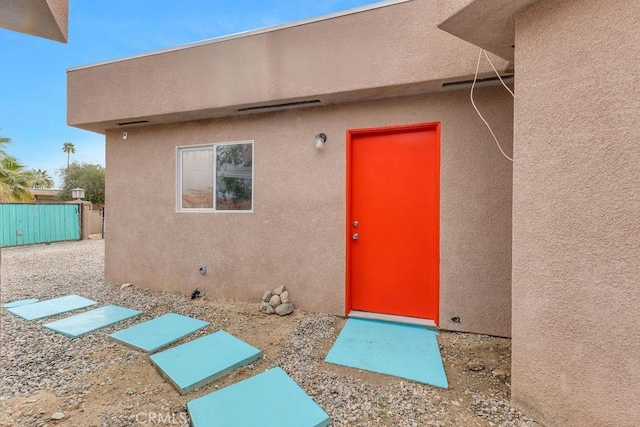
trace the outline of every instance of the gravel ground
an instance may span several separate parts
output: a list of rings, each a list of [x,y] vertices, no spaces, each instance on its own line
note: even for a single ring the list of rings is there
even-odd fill
[[[266,316],[258,312],[258,304],[202,298],[192,301],[180,295],[154,292],[133,286],[122,290],[119,284],[104,283],[104,240],[85,241],[2,249],[0,303],[26,298],[46,299],[75,293],[100,302],[122,305],[145,311],[141,316],[74,340],[51,332],[40,325],[57,318],[27,322],[3,310],[0,317],[0,426],[86,426],[189,425],[185,402],[279,365],[331,416],[331,426],[503,426],[536,427],[537,423],[509,406],[510,341],[505,339],[476,335],[443,332],[438,338],[451,388],[443,390],[393,377],[328,364],[322,361],[344,323],[344,319],[328,315],[305,313],[298,310],[286,317]],[[116,330],[156,317],[171,311],[209,321],[210,326],[187,338],[191,339],[223,329],[263,350],[263,358],[187,396],[180,396],[153,368],[146,355],[110,340],[107,335]],[[281,408],[274,408],[273,417]]]

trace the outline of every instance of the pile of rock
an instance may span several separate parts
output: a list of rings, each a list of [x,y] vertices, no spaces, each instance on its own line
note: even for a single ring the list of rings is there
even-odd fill
[[[260,311],[266,314],[276,314],[283,316],[290,314],[294,311],[294,306],[290,301],[289,294],[284,285],[283,285],[272,291],[268,290],[264,293],[260,307]]]

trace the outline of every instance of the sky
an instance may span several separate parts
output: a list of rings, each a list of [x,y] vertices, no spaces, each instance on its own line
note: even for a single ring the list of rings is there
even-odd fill
[[[60,185],[59,169],[66,166],[67,156],[62,150],[64,142],[73,142],[77,153],[71,155],[71,161],[105,164],[105,151],[104,136],[72,127],[66,125],[66,69],[181,45],[221,36],[323,15],[377,2],[374,0],[83,0],[69,0],[69,28],[67,44],[6,30],[0,28],[0,136],[13,139],[6,150],[29,169],[44,169]]]

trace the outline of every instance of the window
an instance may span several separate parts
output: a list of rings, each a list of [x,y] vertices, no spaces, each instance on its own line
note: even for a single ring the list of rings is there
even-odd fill
[[[210,212],[225,211],[232,211],[251,212],[253,199],[253,141],[236,142],[184,147],[178,147],[178,202],[178,211],[206,211]]]

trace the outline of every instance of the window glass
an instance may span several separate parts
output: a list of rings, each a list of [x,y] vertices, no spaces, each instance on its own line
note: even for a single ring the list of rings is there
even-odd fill
[[[182,209],[195,208],[213,208],[213,150],[211,147],[200,149],[190,149],[182,151]]]
[[[226,144],[216,146],[216,163],[217,167],[216,180],[216,210],[252,210],[252,143],[244,144]]]
[[[178,172],[180,197],[179,210],[202,209],[216,211],[252,211],[253,181],[253,142],[243,142],[241,143],[227,143],[198,147],[184,147],[178,149],[179,167]]]

